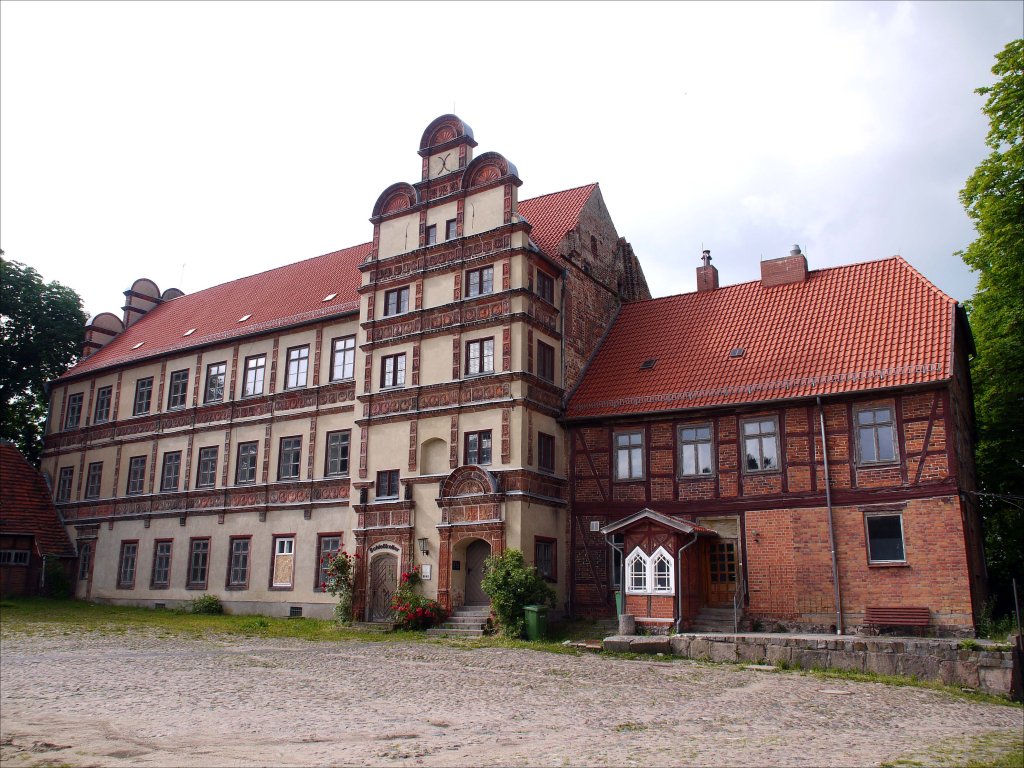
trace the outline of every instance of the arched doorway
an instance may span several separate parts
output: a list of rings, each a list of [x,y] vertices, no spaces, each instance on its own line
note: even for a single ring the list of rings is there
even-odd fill
[[[489,598],[483,591],[481,585],[484,569],[484,563],[491,553],[491,545],[486,541],[478,539],[471,542],[466,549],[465,600],[465,605],[469,606],[476,605],[489,605]]]
[[[373,557],[370,566],[370,593],[367,608],[367,617],[369,621],[376,622],[390,621],[392,616],[392,597],[397,587],[398,565],[398,557],[390,553],[382,553]]]

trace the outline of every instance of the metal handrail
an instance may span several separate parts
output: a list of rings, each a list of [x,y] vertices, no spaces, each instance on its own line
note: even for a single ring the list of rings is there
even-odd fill
[[[742,563],[737,563],[737,585],[734,594],[733,608],[734,618],[734,633],[738,633],[740,609],[741,602],[745,596],[745,582],[742,571]]]

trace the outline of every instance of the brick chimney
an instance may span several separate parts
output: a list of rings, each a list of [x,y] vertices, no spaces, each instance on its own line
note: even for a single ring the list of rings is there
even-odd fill
[[[697,268],[697,288],[698,292],[711,291],[719,288],[719,277],[717,268],[711,265],[711,259],[710,250],[704,250],[702,255],[703,265]]]
[[[802,282],[806,280],[808,272],[807,259],[802,253],[799,245],[794,245],[789,255],[785,257],[761,261],[761,279],[762,287],[771,287],[779,285]]]

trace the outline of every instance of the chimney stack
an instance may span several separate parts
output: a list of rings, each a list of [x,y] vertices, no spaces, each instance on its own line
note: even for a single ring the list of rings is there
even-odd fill
[[[802,253],[800,246],[795,244],[788,256],[761,262],[761,279],[762,287],[770,287],[787,284],[803,282],[807,279],[808,269],[806,257]]]
[[[719,286],[719,278],[717,268],[711,265],[711,259],[710,250],[704,250],[702,255],[703,265],[697,269],[697,288],[698,292],[702,292],[716,290]]]

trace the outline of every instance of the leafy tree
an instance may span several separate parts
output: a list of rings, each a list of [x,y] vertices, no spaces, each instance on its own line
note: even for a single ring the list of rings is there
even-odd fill
[[[1003,607],[1009,607],[1010,579],[1024,574],[1024,353],[1024,40],[1013,41],[997,55],[993,72],[999,79],[993,86],[979,88],[976,92],[987,97],[983,110],[990,122],[986,143],[991,151],[969,178],[959,197],[977,229],[978,237],[960,256],[979,276],[977,291],[967,305],[978,354],[972,365],[978,433],[977,462],[981,505],[985,520],[987,560],[992,587]]]
[[[525,628],[524,606],[532,604],[554,606],[556,595],[535,567],[526,565],[523,553],[517,549],[507,549],[502,554],[489,556],[484,564],[485,573],[480,586],[491,600],[493,610],[506,637],[522,638]]]
[[[42,439],[48,403],[44,389],[47,382],[57,378],[76,360],[86,320],[80,297],[75,291],[56,282],[45,283],[35,269],[0,257],[0,437],[13,441],[30,461],[37,465],[43,444]]]

